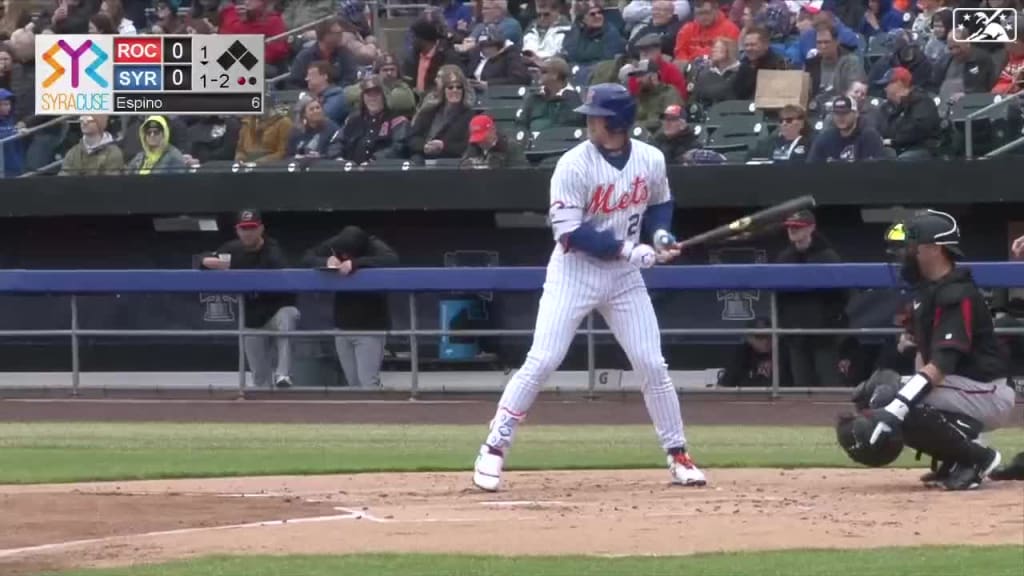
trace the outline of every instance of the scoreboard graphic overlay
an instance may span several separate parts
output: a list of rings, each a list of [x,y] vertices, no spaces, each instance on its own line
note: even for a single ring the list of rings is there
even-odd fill
[[[263,113],[264,100],[264,37],[260,35],[125,36],[98,35],[36,35],[36,91],[35,114],[48,115],[111,114],[238,115]]]

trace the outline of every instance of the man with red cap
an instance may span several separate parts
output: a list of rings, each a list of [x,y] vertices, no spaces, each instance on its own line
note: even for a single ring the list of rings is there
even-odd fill
[[[499,132],[492,117],[485,114],[474,116],[470,123],[469,145],[460,165],[464,167],[487,168],[502,168],[522,166],[528,165],[524,152],[517,142],[511,141]]]
[[[912,72],[902,66],[890,69],[877,84],[884,86],[887,102],[884,112],[883,144],[895,150],[901,160],[918,160],[932,158],[932,152],[939,144],[941,127],[939,114],[934,100],[922,90],[913,86]]]

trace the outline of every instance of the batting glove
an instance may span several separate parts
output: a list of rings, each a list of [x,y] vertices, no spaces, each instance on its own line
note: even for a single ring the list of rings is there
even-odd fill
[[[657,258],[654,248],[645,244],[636,244],[627,241],[623,245],[621,254],[627,259],[629,263],[638,268],[643,269],[650,268],[655,265]]]

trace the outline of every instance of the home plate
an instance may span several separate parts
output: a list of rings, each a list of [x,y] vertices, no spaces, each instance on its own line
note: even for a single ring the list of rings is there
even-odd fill
[[[503,507],[521,507],[537,509],[537,508],[556,507],[568,507],[572,505],[559,501],[485,501],[479,503],[484,506]]]

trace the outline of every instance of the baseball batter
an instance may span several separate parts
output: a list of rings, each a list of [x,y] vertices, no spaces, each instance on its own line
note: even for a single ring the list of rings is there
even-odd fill
[[[504,462],[517,430],[546,380],[560,365],[582,320],[595,309],[603,316],[640,379],[646,406],[667,458],[673,483],[690,486],[703,486],[706,479],[687,453],[679,400],[662,355],[658,322],[640,270],[679,255],[669,231],[673,207],[663,154],[655,148],[627,136],[636,114],[636,105],[626,88],[617,84],[600,84],[590,87],[585,103],[575,111],[586,115],[589,139],[570,150],[558,161],[551,180],[549,217],[556,245],[550,257],[537,318],[533,342],[524,364],[506,386],[475,464],[474,485],[486,491],[498,490]]]

